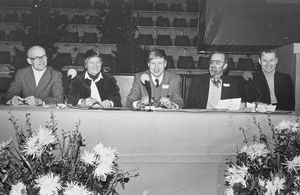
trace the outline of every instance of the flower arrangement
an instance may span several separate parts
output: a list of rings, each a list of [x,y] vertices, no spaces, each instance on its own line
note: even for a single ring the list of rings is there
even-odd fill
[[[255,136],[249,141],[246,136],[244,129],[241,127],[244,137],[244,142],[245,144],[237,154],[234,159],[227,162],[228,167],[225,171],[225,181],[227,188],[224,190],[226,195],[244,194],[259,195],[300,195],[300,138],[299,123],[293,121],[283,120],[276,126],[273,125],[270,119],[268,119],[268,123],[272,132],[271,138],[268,138],[263,132],[262,128],[254,117],[254,123],[259,131],[259,136]]]
[[[40,126],[38,129],[32,130],[30,120],[30,114],[26,113],[26,128],[18,127],[17,120],[11,115],[10,119],[16,130],[17,146],[14,145],[11,139],[0,144],[0,191],[5,194],[16,195],[31,195],[35,194],[44,195],[111,195],[118,194],[116,188],[119,183],[123,188],[130,178],[139,174],[122,171],[118,167],[118,151],[114,148],[106,147],[101,143],[97,144],[91,151],[80,149],[84,146],[82,137],[79,131],[79,121],[76,125],[74,131],[66,131],[62,130],[62,136],[58,135],[57,121],[55,120],[55,116],[51,113],[50,121],[44,126]]]

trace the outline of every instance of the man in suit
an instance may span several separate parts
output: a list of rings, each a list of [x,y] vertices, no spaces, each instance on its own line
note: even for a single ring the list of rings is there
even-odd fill
[[[249,83],[245,86],[245,90],[244,95],[245,93],[244,101],[249,102],[261,102],[266,104],[270,104],[277,105],[275,110],[289,110],[291,111],[295,109],[295,103],[294,86],[291,77],[287,74],[282,73],[276,70],[276,66],[278,62],[277,53],[273,48],[269,50],[263,50],[260,54],[258,61],[261,66],[261,70],[254,73],[250,76],[253,81],[253,84]]]
[[[226,70],[227,66],[228,56],[224,53],[219,52],[215,52],[211,54],[209,65],[209,74],[200,75],[192,79],[190,88],[189,88],[187,96],[186,108],[208,109],[212,109],[216,107],[218,103],[218,101],[223,99],[238,98],[240,97],[238,89],[238,83],[230,77],[223,74],[224,70]]]
[[[27,61],[31,66],[26,67],[17,71],[14,81],[11,84],[8,90],[6,98],[7,104],[14,105],[24,104],[33,105],[52,104],[63,103],[63,96],[62,75],[61,73],[47,66],[47,57],[46,52],[44,48],[40,46],[32,46],[27,52]]]
[[[158,107],[162,107],[170,109],[175,109],[183,107],[183,101],[181,93],[181,80],[180,76],[169,71],[165,70],[167,64],[166,55],[164,51],[160,49],[154,49],[149,52],[148,59],[148,64],[149,70],[136,74],[133,83],[131,90],[127,98],[126,106],[130,108],[140,108],[144,106],[149,104],[149,96],[147,92],[146,87],[143,83],[145,82],[144,77],[150,83],[152,104]]]

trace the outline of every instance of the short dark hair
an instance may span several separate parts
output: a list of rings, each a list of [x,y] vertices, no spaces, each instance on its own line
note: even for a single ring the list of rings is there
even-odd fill
[[[259,58],[261,58],[263,53],[274,53],[277,58],[277,53],[276,49],[264,49],[262,50],[261,50],[259,54]]]
[[[223,54],[224,56],[224,63],[228,63],[228,58],[229,58],[227,54],[223,52],[217,51],[213,51],[209,56],[209,60],[211,60],[211,57],[215,54]]]
[[[154,58],[158,58],[156,57],[160,58],[164,58],[162,59],[167,60],[167,57],[164,50],[162,49],[153,49],[151,50],[150,50],[148,55],[147,62],[151,62],[149,61],[153,59]]]

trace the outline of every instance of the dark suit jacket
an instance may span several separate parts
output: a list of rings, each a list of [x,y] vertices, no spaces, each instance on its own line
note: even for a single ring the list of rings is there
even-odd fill
[[[63,93],[62,78],[62,74],[55,70],[48,66],[44,73],[39,82],[37,88],[36,85],[35,80],[32,68],[31,66],[20,69],[17,72],[14,80],[11,84],[6,97],[6,101],[10,100],[15,95],[20,97],[25,98],[29,96],[33,96],[42,99],[46,104],[52,103],[54,104],[63,102]]]
[[[191,85],[188,91],[187,96],[186,108],[206,109],[208,99],[209,87],[210,78],[210,74],[203,74],[205,75],[200,75],[192,79]],[[221,99],[224,99],[237,98],[241,97],[238,90],[238,82],[234,80],[228,76],[223,76],[222,80],[223,80],[221,95]]]
[[[96,82],[96,85],[98,89],[100,97],[102,101],[107,100],[113,101],[114,107],[121,107],[121,97],[119,92],[119,88],[115,79],[112,75],[105,73],[101,73],[103,78]],[[77,105],[77,104],[80,99],[87,98],[91,96],[91,91],[90,86],[91,82],[89,79],[85,79],[85,71],[83,74],[79,75],[72,80],[70,84],[70,89],[68,97],[68,103],[72,104],[73,105]]]
[[[276,71],[274,77],[274,85],[275,95],[278,103],[276,109],[279,110],[294,110],[295,105],[295,101],[294,86],[291,77],[287,74],[286,74]],[[271,103],[270,92],[267,82],[267,81],[262,71],[258,71],[258,72],[253,73],[253,81],[259,90],[260,94],[261,92],[261,97],[259,98],[259,94],[255,88],[248,83],[246,85],[244,95],[245,93],[244,101],[249,102],[254,102],[258,101],[264,103],[269,104]]]
[[[169,71],[165,70],[164,75],[162,81],[157,89],[161,92],[157,95],[159,96],[154,99],[158,99],[162,97],[166,97],[169,96],[170,100],[175,103],[179,106],[179,108],[183,107],[183,103],[181,87],[181,80],[180,76]],[[142,84],[140,80],[141,75],[145,73],[146,74],[150,75],[151,74],[149,70],[146,70],[148,71],[137,73],[135,76],[132,86],[131,90],[127,98],[126,105],[127,107],[132,108],[133,104],[134,101],[141,100],[144,96],[148,96],[146,89]],[[150,82],[151,86],[152,92],[155,87],[152,81]]]

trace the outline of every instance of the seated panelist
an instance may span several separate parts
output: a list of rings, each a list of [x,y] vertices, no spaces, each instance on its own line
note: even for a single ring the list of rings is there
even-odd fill
[[[14,81],[10,85],[6,97],[7,104],[14,105],[26,104],[31,105],[55,104],[63,102],[63,96],[62,75],[61,73],[47,66],[47,57],[46,52],[44,48],[36,45],[31,47],[27,52],[27,61],[31,66],[26,67],[21,69],[17,71]]]
[[[226,70],[227,66],[228,57],[225,53],[219,52],[215,52],[211,54],[209,65],[209,74],[198,75],[197,77],[193,78],[187,97],[186,108],[205,109],[214,109],[217,105],[219,100],[235,98],[241,98],[238,89],[238,82],[234,80],[229,76],[223,74],[224,70]]]
[[[114,77],[110,74],[101,72],[102,64],[102,60],[98,53],[92,49],[87,51],[84,55],[84,64],[86,71],[82,74],[77,76],[71,81],[70,85],[70,89],[67,100],[69,104],[75,105],[91,107],[92,106],[97,105],[103,108],[121,107],[121,97],[119,92],[119,88]]]
[[[149,52],[148,59],[148,64],[149,70],[142,72],[136,74],[133,82],[131,90],[127,98],[126,106],[130,108],[141,108],[144,106],[149,105],[149,89],[151,92],[151,96],[150,100],[152,106],[161,107],[171,109],[183,108],[183,103],[181,87],[181,80],[180,76],[169,71],[165,70],[167,64],[166,55],[164,51],[160,49],[154,49]]]
[[[282,73],[276,70],[276,66],[278,62],[277,52],[273,49],[261,51],[258,61],[262,69],[252,74],[248,72],[248,76],[244,77],[248,82],[245,86],[245,93],[244,101],[249,102],[253,102],[276,105],[276,110],[286,110],[291,111],[295,110],[295,98],[294,85],[290,75]]]

